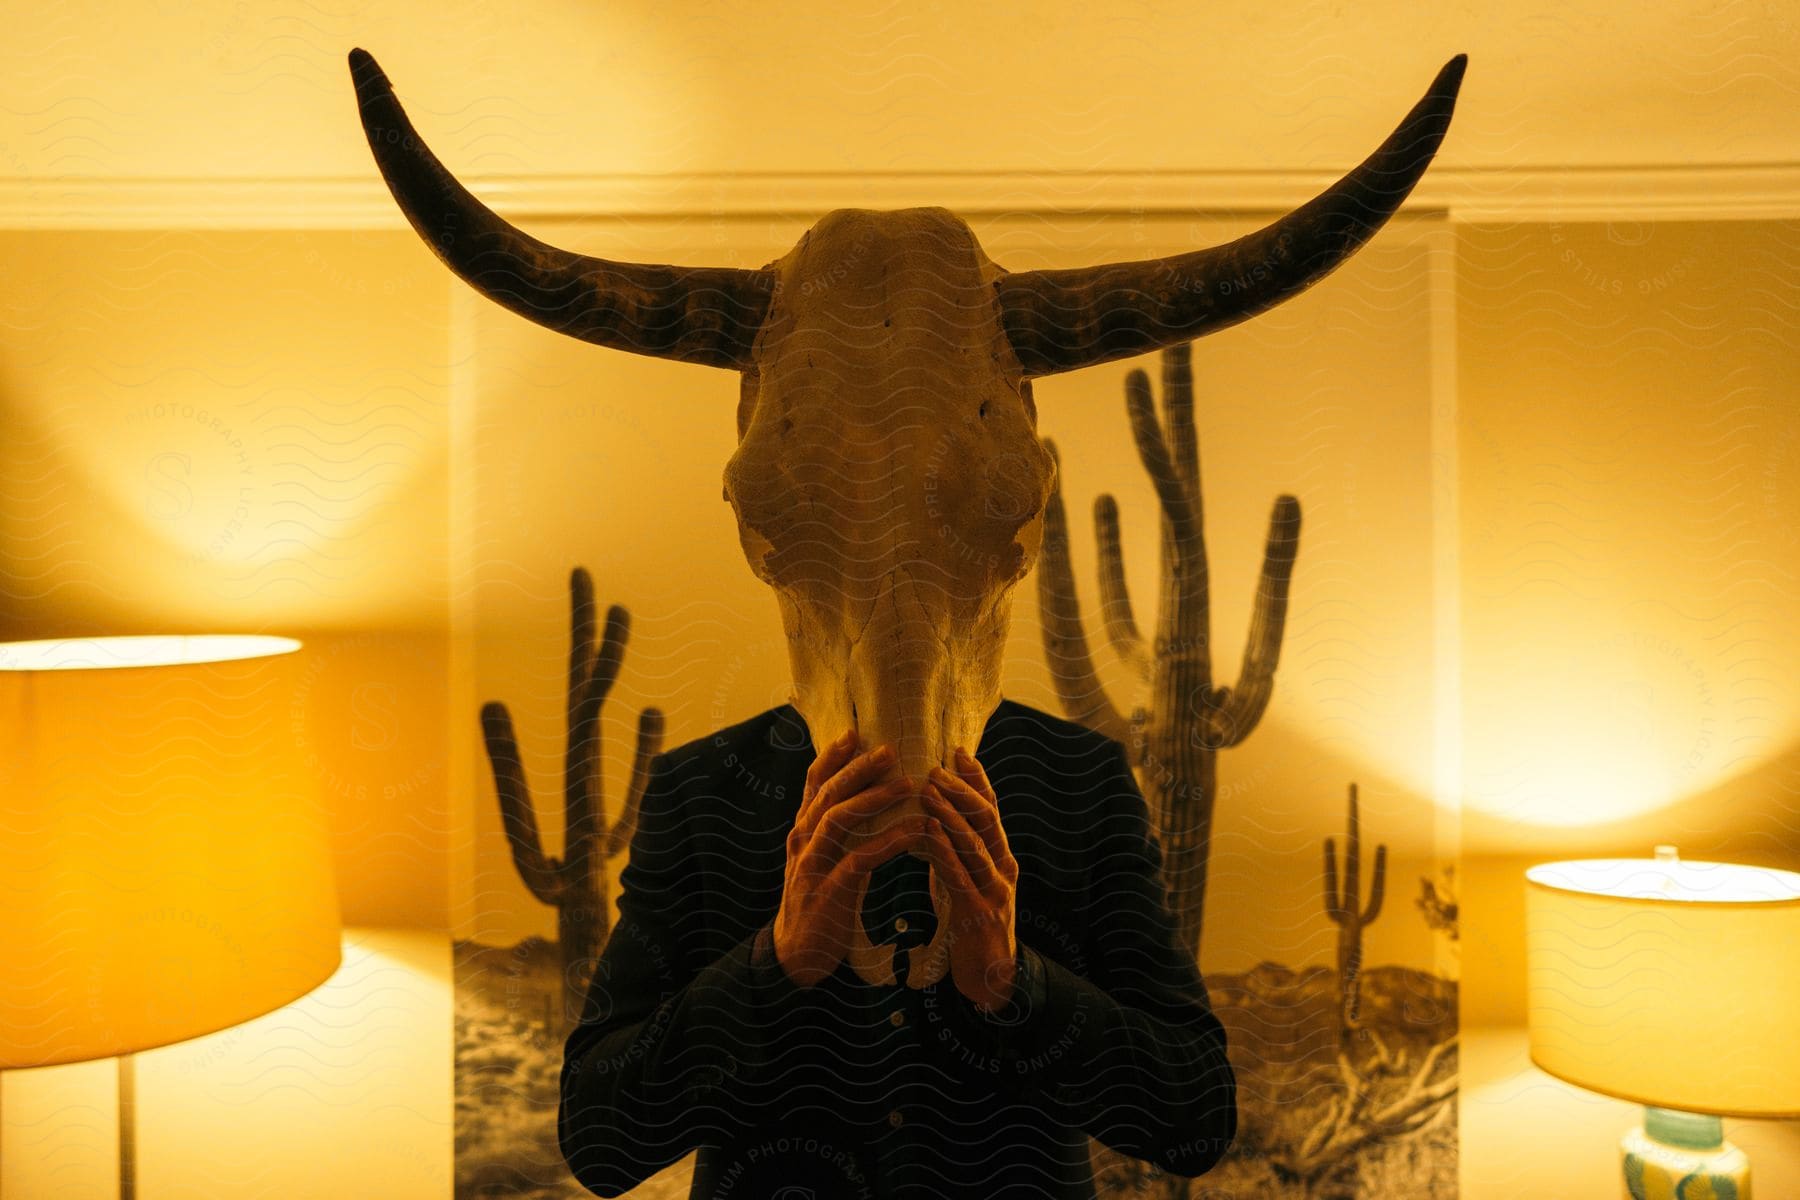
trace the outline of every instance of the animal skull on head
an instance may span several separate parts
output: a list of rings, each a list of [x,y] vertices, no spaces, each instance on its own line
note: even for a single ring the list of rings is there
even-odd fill
[[[1013,588],[1035,564],[1055,465],[1038,438],[1030,379],[1154,350],[1238,323],[1300,292],[1347,259],[1396,211],[1431,161],[1449,123],[1466,60],[1453,58],[1395,132],[1367,160],[1307,205],[1232,243],[1158,260],[1010,274],[990,261],[966,223],[943,209],[837,210],[821,218],[786,256],[757,271],[621,263],[556,249],[511,226],[465,191],[417,136],[374,58],[357,49],[349,56],[364,127],[381,172],[412,226],[453,271],[489,298],[544,326],[607,347],[741,371],[737,446],[723,477],[751,569],[775,589],[789,647],[795,705],[819,744],[854,726],[866,746],[895,742],[899,771],[921,780],[960,745],[973,749],[997,704]],[[893,982],[892,948],[870,946],[857,925],[850,963],[869,982]],[[950,929],[944,921],[930,947],[916,947],[908,984],[922,987],[943,976]],[[917,809],[916,795],[889,812],[883,825]],[[934,879],[934,904],[945,912],[942,883]]]

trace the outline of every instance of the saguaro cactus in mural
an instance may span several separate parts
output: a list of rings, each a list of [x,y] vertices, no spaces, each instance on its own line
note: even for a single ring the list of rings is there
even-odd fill
[[[1117,503],[1106,493],[1094,501],[1102,627],[1110,644],[1150,691],[1150,704],[1123,718],[1100,684],[1088,647],[1072,572],[1060,476],[1046,511],[1039,590],[1045,652],[1066,715],[1126,744],[1150,808],[1158,820],[1171,906],[1185,944],[1198,948],[1202,928],[1218,751],[1237,745],[1255,728],[1269,701],[1279,656],[1301,521],[1300,505],[1292,495],[1280,495],[1273,507],[1251,623],[1236,687],[1214,686],[1212,673],[1209,574],[1203,535],[1203,504],[1194,421],[1190,346],[1180,343],[1162,351],[1164,418],[1159,422],[1147,374],[1133,370],[1126,380],[1127,410],[1140,458],[1155,487],[1161,512],[1161,583],[1155,638],[1148,645],[1138,630],[1125,581]]]
[[[1387,1038],[1360,1011],[1363,930],[1380,914],[1385,888],[1386,845],[1376,846],[1368,900],[1360,902],[1360,823],[1357,786],[1349,784],[1347,843],[1340,891],[1334,839],[1324,841],[1324,894],[1326,915],[1338,926],[1337,1014],[1340,1040],[1335,1057],[1340,1086],[1299,1142],[1275,1147],[1269,1157],[1280,1178],[1298,1185],[1306,1197],[1326,1200],[1356,1195],[1356,1157],[1373,1143],[1397,1140],[1425,1129],[1450,1112],[1457,1093],[1457,1037],[1435,1022],[1421,1022],[1414,1029],[1395,1019],[1391,997],[1386,1018]]]
[[[1337,962],[1341,1027],[1346,1038],[1361,1027],[1359,1004],[1359,979],[1363,956],[1362,931],[1379,916],[1384,898],[1387,846],[1376,846],[1368,902],[1359,909],[1360,861],[1360,826],[1357,785],[1353,782],[1349,786],[1347,837],[1342,889],[1340,893],[1334,839],[1327,837],[1324,843],[1324,906],[1329,919],[1338,926]]]
[[[578,1018],[594,965],[609,931],[610,903],[605,884],[605,865],[629,845],[652,758],[660,751],[664,724],[661,710],[646,707],[639,715],[631,776],[621,813],[608,825],[601,796],[599,714],[619,671],[629,634],[630,615],[621,605],[610,606],[600,647],[595,651],[594,591],[588,572],[578,567],[571,573],[571,634],[566,697],[567,737],[564,756],[564,853],[561,859],[544,854],[534,809],[506,704],[493,700],[482,707],[481,720],[505,830],[520,878],[539,901],[557,908],[563,987],[562,1021],[566,1024]]]

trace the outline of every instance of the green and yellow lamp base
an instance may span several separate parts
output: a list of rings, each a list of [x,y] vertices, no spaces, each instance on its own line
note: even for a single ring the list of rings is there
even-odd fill
[[[1643,1128],[1629,1130],[1621,1140],[1625,1200],[1751,1200],[1749,1161],[1742,1151],[1725,1141],[1720,1117],[1653,1107],[1646,1107]]]

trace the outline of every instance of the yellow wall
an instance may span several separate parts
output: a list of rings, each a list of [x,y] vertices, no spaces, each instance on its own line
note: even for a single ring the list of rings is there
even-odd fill
[[[1684,856],[1800,868],[1800,450],[1800,317],[1791,305],[1800,223],[1725,222],[1462,228],[1459,236],[1458,336],[1464,688],[1462,1195],[1603,1195],[1617,1188],[1616,1140],[1642,1110],[1556,1081],[1529,1063],[1525,1039],[1524,868],[1547,859],[1647,854],[1656,842],[1675,842]],[[1800,1195],[1800,1124],[1729,1120],[1726,1135],[1751,1155],[1759,1195]]]
[[[291,731],[317,775],[332,823],[346,921],[442,928],[446,919],[447,435],[446,285],[408,233],[0,232],[0,430],[0,638],[213,631],[278,633],[303,638],[306,662],[287,704]]]
[[[1800,867],[1800,682],[1800,352],[1790,290],[1800,254],[1800,223],[1727,222],[1463,228],[1459,241],[1459,332],[1465,753],[1464,829],[1471,945],[1465,1020],[1504,1023],[1523,1021],[1522,867],[1559,856],[1647,855],[1656,842],[1676,843],[1684,856]]]
[[[0,115],[0,173],[32,178],[51,197],[73,179],[366,179],[367,153],[353,122],[343,55],[359,44],[381,59],[406,103],[437,118],[439,152],[484,174],[969,170],[1265,169],[1353,162],[1341,135],[1392,124],[1395,98],[1412,96],[1451,53],[1470,51],[1473,63],[1451,165],[1507,170],[1569,165],[1800,161],[1800,133],[1789,118],[1800,56],[1800,26],[1782,6],[1745,1],[1621,6],[1614,0],[1540,0],[1424,8],[1410,0],[1283,0],[1269,4],[1001,2],[828,5],[813,0],[543,1],[523,6],[452,0],[314,5],[197,0],[177,6],[73,0],[61,4],[9,4],[10,44],[31,50],[10,63]]]

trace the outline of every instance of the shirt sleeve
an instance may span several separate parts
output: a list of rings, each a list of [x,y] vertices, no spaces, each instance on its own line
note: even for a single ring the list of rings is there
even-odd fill
[[[1180,944],[1166,894],[1159,843],[1121,745],[1112,742],[1109,769],[1094,804],[1100,813],[1092,853],[1085,977],[1029,945],[1022,930],[1013,1000],[991,1015],[955,997],[948,1004],[961,1033],[991,1057],[988,1077],[1117,1150],[1185,1177],[1199,1176],[1218,1162],[1235,1138],[1237,1114],[1235,1077],[1226,1055],[1225,1029],[1214,1014],[1192,950]]]
[[[782,1047],[804,1033],[800,991],[774,961],[754,959],[756,933],[709,961],[692,963],[687,948],[705,942],[696,936],[704,904],[688,874],[676,775],[664,755],[653,760],[621,885],[619,921],[600,956],[578,1023],[566,1041],[557,1129],[561,1150],[577,1181],[600,1196],[619,1196],[701,1144],[721,1142],[741,1133],[748,1114],[765,1111],[781,1080],[776,1066]]]

